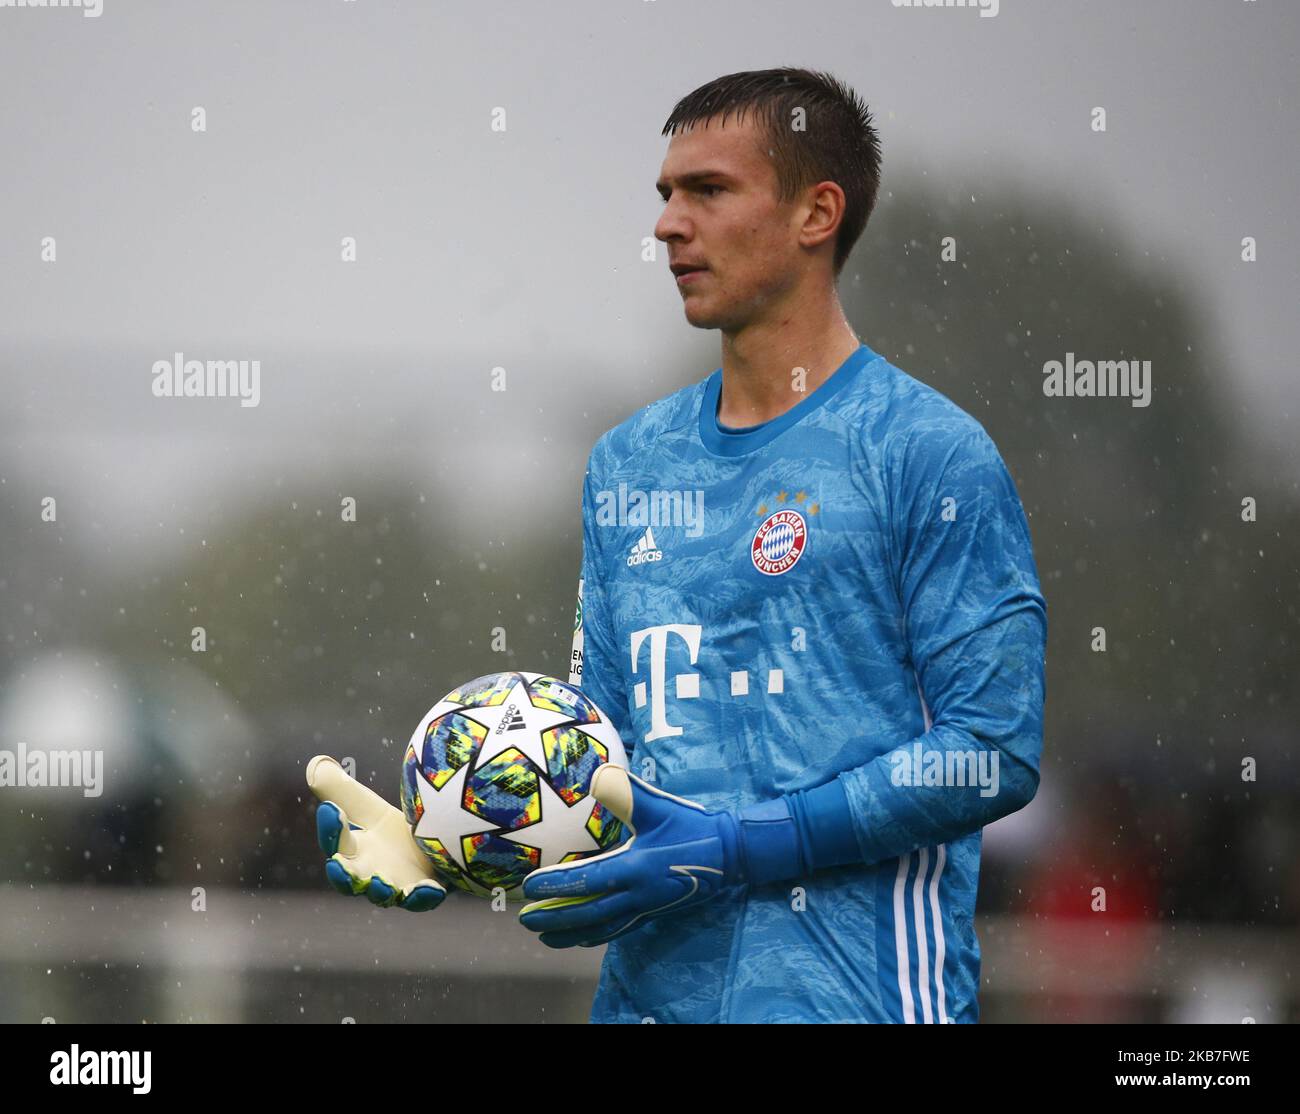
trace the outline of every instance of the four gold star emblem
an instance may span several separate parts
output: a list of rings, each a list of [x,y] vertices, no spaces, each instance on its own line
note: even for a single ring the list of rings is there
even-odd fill
[[[800,490],[794,496],[794,500],[802,505],[808,498],[807,492]],[[806,508],[808,514],[815,515],[819,513],[820,503],[809,503]],[[788,491],[781,490],[776,497],[776,503],[781,504],[786,502],[789,497]],[[760,504],[756,513],[760,516],[766,516],[770,509],[767,503]]]

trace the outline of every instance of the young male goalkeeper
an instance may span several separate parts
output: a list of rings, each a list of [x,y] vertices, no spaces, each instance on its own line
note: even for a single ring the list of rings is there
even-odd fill
[[[689,323],[722,332],[722,367],[703,381],[655,402],[600,438],[590,456],[583,497],[584,549],[572,678],[614,721],[630,754],[630,773],[602,767],[593,789],[636,833],[612,852],[530,874],[521,922],[553,947],[609,943],[591,1016],[594,1022],[976,1021],[980,955],[973,925],[983,826],[1027,804],[1037,788],[1042,729],[1046,619],[1024,514],[1013,481],[988,435],[976,420],[860,343],[838,304],[835,282],[875,203],[880,177],[880,142],[862,101],[829,75],[783,69],[727,75],[699,88],[677,104],[663,131],[672,136],[657,187],[666,204],[654,233],[665,245]],[[339,888],[419,909],[441,900],[417,860],[366,885],[374,859],[344,866],[330,862]],[[323,804],[322,843],[328,851],[355,838]]]

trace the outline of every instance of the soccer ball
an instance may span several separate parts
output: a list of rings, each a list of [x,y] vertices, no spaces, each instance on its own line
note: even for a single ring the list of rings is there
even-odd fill
[[[479,677],[460,686],[432,707],[411,735],[403,760],[400,793],[402,808],[416,842],[430,858],[439,882],[484,897],[500,887],[510,899],[524,900],[520,888],[525,877],[537,868],[597,854],[616,845],[623,836],[622,822],[587,793],[595,771],[605,763],[626,767],[626,755],[617,731],[602,711],[576,687],[538,673],[505,672]]]

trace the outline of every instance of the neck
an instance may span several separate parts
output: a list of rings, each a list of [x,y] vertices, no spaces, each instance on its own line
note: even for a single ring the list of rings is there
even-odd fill
[[[833,289],[829,298],[813,305],[783,305],[766,319],[747,325],[737,333],[722,333],[722,382],[718,419],[723,426],[744,427],[765,423],[785,413],[813,392],[842,365],[861,343],[846,319]]]

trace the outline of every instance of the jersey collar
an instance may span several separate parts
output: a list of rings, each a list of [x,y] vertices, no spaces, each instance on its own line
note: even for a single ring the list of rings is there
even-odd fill
[[[699,433],[704,446],[715,455],[730,457],[742,456],[761,448],[799,421],[822,406],[849,383],[861,369],[878,357],[867,345],[862,344],[819,387],[789,410],[773,419],[755,426],[736,428],[719,425],[717,418],[722,378],[722,368],[716,369],[704,384],[699,415]]]

